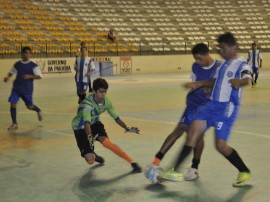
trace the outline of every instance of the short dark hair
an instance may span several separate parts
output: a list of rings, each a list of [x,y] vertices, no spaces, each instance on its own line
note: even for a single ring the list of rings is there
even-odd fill
[[[27,46],[26,46],[21,49],[21,53],[25,53],[28,49],[31,53],[32,52],[31,48]]]
[[[254,42],[253,41],[252,46],[257,46],[256,42]]]
[[[82,46],[86,44],[86,43],[87,42],[83,41],[79,44]]]
[[[109,87],[109,86],[106,80],[102,78],[98,78],[96,79],[95,79],[93,83],[93,87],[94,91],[96,91],[101,88],[106,89],[106,91]]]
[[[87,50],[89,49],[85,46],[81,46],[80,51],[81,51],[85,48]]]
[[[220,45],[220,43],[225,43],[229,45],[230,46],[232,46],[237,45],[237,41],[233,34],[231,32],[227,32],[223,34],[218,37],[217,41]]]
[[[196,44],[194,47],[193,45],[192,52],[193,55],[198,54],[205,55],[209,53],[209,50],[206,44],[202,43],[200,43]]]

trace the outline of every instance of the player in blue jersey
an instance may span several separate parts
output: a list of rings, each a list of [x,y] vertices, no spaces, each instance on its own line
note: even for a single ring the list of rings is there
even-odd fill
[[[77,57],[74,65],[74,68],[76,72],[75,78],[77,89],[77,94],[79,98],[78,103],[80,104],[86,96],[86,92],[88,87],[90,88],[89,84],[91,83],[90,76],[91,72],[95,70],[95,66],[93,60],[89,57],[88,56],[88,51],[87,47],[83,46],[81,48],[81,55]]]
[[[252,44],[252,49],[248,51],[248,57],[247,61],[252,69],[252,87],[254,87],[257,83],[257,81],[259,73],[259,68],[263,67],[262,66],[262,56],[261,52],[257,49],[257,46],[255,42],[253,43]],[[255,74],[255,78],[254,76]]]
[[[30,60],[31,54],[31,48],[27,47],[23,47],[21,52],[22,56],[22,60],[15,63],[13,67],[6,77],[4,78],[4,82],[8,82],[8,81],[12,75],[16,74],[16,78],[14,81],[12,90],[11,94],[9,98],[9,102],[11,103],[10,110],[12,120],[12,124],[8,127],[8,130],[14,130],[18,129],[18,127],[16,115],[17,110],[16,109],[17,104],[20,98],[22,98],[22,99],[29,110],[33,110],[37,112],[39,122],[40,121],[42,120],[42,114],[40,108],[33,104],[32,98],[33,92],[33,83],[34,79],[41,79],[42,75],[40,69],[37,64],[33,62]]]
[[[209,127],[215,127],[215,139],[216,149],[232,164],[238,169],[239,173],[237,178],[233,185],[235,187],[239,187],[245,185],[245,182],[251,178],[250,171],[236,151],[236,150],[229,146],[227,142],[231,133],[232,127],[237,117],[239,109],[242,87],[248,85],[251,79],[251,69],[243,57],[237,57],[237,43],[235,37],[229,32],[219,36],[217,40],[219,44],[221,56],[225,59],[224,61],[218,69],[214,80],[192,82],[185,84],[186,87],[194,90],[203,86],[208,87],[213,87],[212,93],[209,102],[199,110],[191,124],[186,142],[174,166],[175,173],[164,172],[161,176],[167,179],[172,175],[172,176],[179,171],[180,166],[189,154],[191,153],[192,149],[197,147],[199,141],[202,139],[205,132]]]
[[[173,145],[178,138],[182,136],[184,132],[187,132],[189,126],[194,116],[197,112],[199,108],[207,103],[209,99],[211,92],[211,88],[200,88],[195,90],[188,93],[186,99],[186,108],[179,122],[176,127],[171,134],[168,135],[159,151],[155,156],[150,167],[152,166],[154,168],[159,165],[164,156],[167,152]],[[217,60],[215,60],[210,56],[208,47],[204,43],[199,43],[192,48],[192,53],[196,62],[192,66],[192,70],[191,77],[192,81],[199,81],[213,79],[217,69],[221,62]],[[194,156],[192,162],[191,168],[189,168],[188,172],[185,177],[186,181],[195,180],[198,176],[198,167],[203,149],[204,145],[203,139],[201,139],[200,143],[194,152]]]

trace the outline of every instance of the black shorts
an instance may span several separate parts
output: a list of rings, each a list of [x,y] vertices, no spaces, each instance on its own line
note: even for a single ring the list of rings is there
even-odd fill
[[[83,157],[88,153],[93,153],[94,151],[94,142],[90,143],[87,135],[84,129],[80,129],[78,130],[74,130],[75,137],[77,142],[77,145],[81,153],[82,158]],[[99,136],[108,137],[103,124],[100,122],[98,122],[92,125],[91,126],[91,130],[93,138],[97,138],[97,136]]]

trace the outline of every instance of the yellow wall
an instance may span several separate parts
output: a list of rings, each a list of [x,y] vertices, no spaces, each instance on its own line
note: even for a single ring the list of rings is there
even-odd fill
[[[194,61],[193,55],[163,55],[159,56],[130,56],[130,60],[128,66],[132,66],[132,74],[140,74],[163,73],[185,72],[189,72],[191,65]],[[68,67],[69,65],[72,73],[62,73],[44,74],[44,77],[59,77],[74,76],[73,64],[76,58],[63,58],[55,59],[57,58],[45,59],[36,59],[36,58],[32,61],[57,60],[65,60]],[[13,65],[18,59],[0,59],[0,78],[5,77]],[[110,60],[114,63],[113,70],[114,74],[120,74],[120,67],[123,66],[123,60],[121,63],[121,57],[110,57]],[[263,69],[270,69],[270,60],[267,60],[267,58],[270,58],[270,53],[263,53]],[[213,54],[212,55],[213,58],[220,58],[219,55]],[[247,54],[241,54],[246,58]],[[45,71],[47,71],[46,68],[45,66]]]

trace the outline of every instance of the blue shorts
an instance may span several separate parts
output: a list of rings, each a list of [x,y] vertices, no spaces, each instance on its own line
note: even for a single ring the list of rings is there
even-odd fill
[[[253,74],[256,73],[254,74],[259,74],[259,68],[255,67],[252,67]]]
[[[11,94],[8,100],[11,103],[18,103],[18,102],[21,97],[24,102],[26,106],[30,106],[33,105],[32,96],[32,94],[28,94],[20,93],[14,90],[12,90]]]
[[[237,117],[239,109],[239,105],[235,105],[231,102],[221,102],[211,101],[206,104],[206,105],[199,109],[198,113],[195,115],[194,120],[206,120],[207,122],[207,128],[212,127],[216,128],[215,129],[215,134],[218,138],[223,140],[226,141],[229,139],[233,125]]]
[[[185,125],[189,126],[193,120],[196,113],[197,113],[198,109],[199,108],[190,107],[186,107],[186,108],[179,122],[178,121],[178,125],[184,124]]]
[[[76,82],[77,88],[77,93],[83,93],[87,91],[88,87],[89,84],[87,83],[80,82]]]

